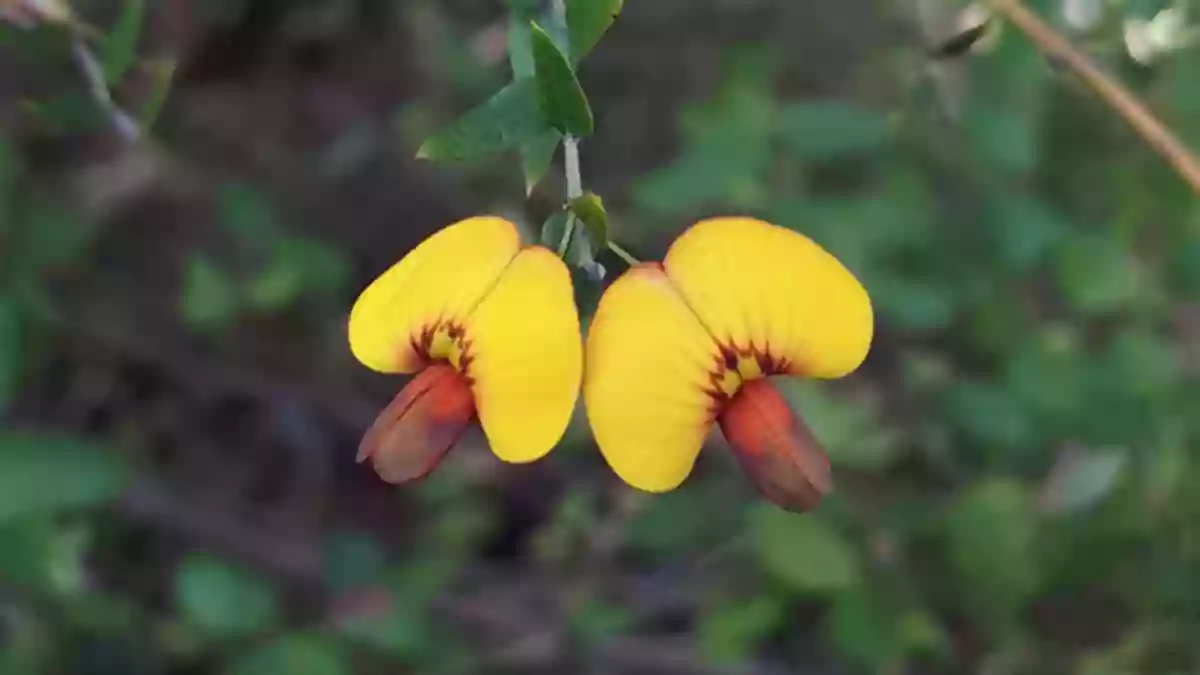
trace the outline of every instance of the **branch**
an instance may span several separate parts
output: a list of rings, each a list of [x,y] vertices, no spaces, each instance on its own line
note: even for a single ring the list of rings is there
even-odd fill
[[[1166,158],[1180,176],[1190,185],[1194,192],[1200,194],[1200,160],[1131,92],[1101,70],[1084,54],[1018,0],[993,0],[992,4],[996,12],[1004,17],[1027,37],[1047,56],[1065,63],[1083,80],[1141,136],[1143,140]]]

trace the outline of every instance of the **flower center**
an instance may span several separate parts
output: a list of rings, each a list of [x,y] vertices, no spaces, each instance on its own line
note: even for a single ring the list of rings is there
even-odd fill
[[[744,383],[787,371],[787,359],[780,359],[772,356],[769,347],[762,349],[754,347],[745,348],[734,345],[722,345],[714,370],[709,375],[715,391],[709,392],[722,401],[729,400],[740,391]]]
[[[461,326],[449,321],[439,320],[423,328],[413,347],[426,363],[447,363],[465,375],[472,359],[470,353],[470,341],[466,339],[465,332]]]

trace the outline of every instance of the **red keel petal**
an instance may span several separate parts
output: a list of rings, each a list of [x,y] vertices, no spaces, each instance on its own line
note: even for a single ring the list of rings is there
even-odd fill
[[[832,490],[833,484],[829,462],[819,443],[803,420],[792,414],[783,398],[767,379],[757,379],[746,382],[718,417],[723,434],[734,450],[740,464],[766,499],[789,511],[804,512],[815,508],[823,496]]]
[[[423,478],[437,466],[457,441],[475,415],[476,409],[470,386],[464,377],[448,364],[434,364],[421,371],[393,400],[380,414],[359,445],[357,462],[370,458],[375,471],[385,482],[397,484]]]

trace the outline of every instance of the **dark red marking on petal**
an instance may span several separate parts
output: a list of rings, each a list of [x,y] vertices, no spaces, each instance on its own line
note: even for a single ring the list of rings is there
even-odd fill
[[[450,365],[437,362],[422,371],[406,386],[380,414],[359,445],[357,462],[370,458],[375,471],[385,482],[397,484],[423,478],[437,466],[457,441],[476,414],[475,402],[467,379]]]
[[[408,339],[412,350],[427,365],[449,363],[444,359],[431,357],[430,349],[434,338],[440,330],[444,329],[447,337],[458,344],[461,350],[459,371],[468,379],[468,384],[472,384],[474,380],[470,375],[470,365],[474,360],[474,355],[472,351],[473,341],[468,337],[464,326],[456,321],[440,317],[424,325]]]
[[[747,382],[725,407],[718,418],[723,433],[732,447],[742,467],[765,498],[785,509],[797,512],[804,512],[815,508],[823,496],[832,490],[833,482],[829,462],[819,443],[803,420],[793,414],[775,387],[767,379],[756,379]]]

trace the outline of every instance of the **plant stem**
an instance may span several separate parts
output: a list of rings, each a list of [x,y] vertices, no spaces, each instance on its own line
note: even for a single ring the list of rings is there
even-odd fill
[[[1135,95],[1096,66],[1091,59],[1078,49],[1018,0],[992,0],[994,10],[1028,37],[1044,54],[1065,63],[1141,136],[1144,141],[1167,159],[1179,175],[1190,185],[1194,192],[1200,193],[1200,161]]]
[[[112,122],[113,127],[121,138],[130,143],[135,142],[140,138],[141,132],[138,122],[119,107],[113,100],[107,84],[102,67],[86,43],[83,34],[72,29],[72,39],[71,44],[72,54],[88,86],[93,98]]]
[[[567,133],[563,141],[567,201],[582,196],[583,192],[578,143],[580,140]],[[568,216],[562,239],[559,246],[558,253],[560,257],[565,255],[576,226],[576,216],[568,211]],[[564,35],[569,35],[565,0],[553,0],[553,6],[554,18]]]
[[[609,241],[607,245],[610,250],[619,257],[623,259],[626,263],[632,266],[638,265],[641,261],[627,251],[615,242]]]

